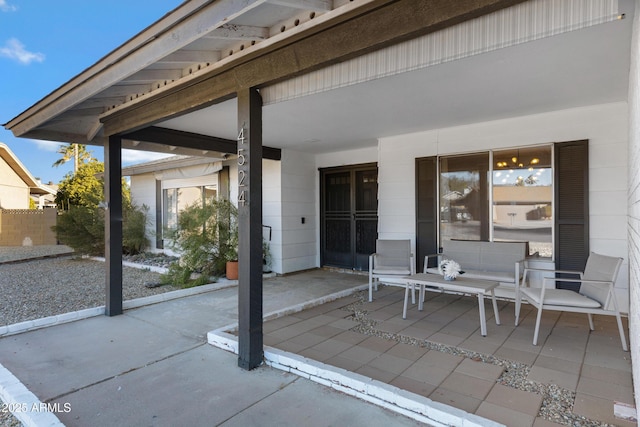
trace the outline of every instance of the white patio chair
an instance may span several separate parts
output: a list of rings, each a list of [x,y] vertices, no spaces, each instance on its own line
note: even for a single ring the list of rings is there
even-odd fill
[[[410,240],[384,240],[378,239],[376,242],[376,252],[369,256],[369,302],[373,301],[373,287],[377,291],[378,287],[378,283],[385,283],[385,278],[397,278],[410,275],[415,273],[414,258],[411,252],[411,244]],[[415,304],[415,295],[413,295],[413,301]]]
[[[533,341],[533,345],[537,345],[542,309],[582,313],[587,313],[590,329],[594,330],[592,314],[612,315],[616,316],[622,346],[624,351],[629,351],[614,290],[614,285],[622,262],[622,258],[601,255],[592,252],[587,261],[584,272],[568,271],[564,270],[546,271],[548,273],[570,273],[580,278],[566,278],[546,277],[541,288],[526,287],[526,279],[529,271],[542,271],[534,269],[525,268],[520,289],[516,291],[516,325],[518,324],[522,297],[538,309]],[[565,282],[580,283],[580,288],[578,292],[562,289],[547,288],[547,283],[559,280]]]

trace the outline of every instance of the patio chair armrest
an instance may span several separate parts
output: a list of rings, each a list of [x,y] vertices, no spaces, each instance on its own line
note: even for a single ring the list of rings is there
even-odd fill
[[[580,279],[565,278],[549,277],[545,277],[544,279],[543,277],[543,282],[552,281],[559,281],[577,283],[591,283],[596,284],[607,285],[612,288],[615,284],[611,281],[589,280],[580,278]]]

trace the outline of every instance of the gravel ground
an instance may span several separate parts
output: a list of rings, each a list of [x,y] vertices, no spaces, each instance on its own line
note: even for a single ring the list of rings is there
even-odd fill
[[[0,265],[0,326],[104,305],[105,301],[105,263],[98,261],[72,257],[63,257],[36,260]],[[127,300],[148,296],[175,290],[175,287],[167,285],[149,288],[144,285],[159,283],[160,274],[146,270],[123,267],[123,297]]]
[[[72,251],[67,247],[58,245],[54,246],[19,247],[0,247],[0,326],[103,305],[105,301],[105,266],[104,262],[65,255]],[[128,300],[176,290],[174,286],[166,285],[149,288],[145,284],[155,284],[159,282],[160,275],[147,270],[123,267],[123,299]],[[166,267],[169,258],[147,254],[135,257],[125,257],[126,261]],[[22,425],[12,414],[8,413],[0,399],[0,427],[17,427]]]

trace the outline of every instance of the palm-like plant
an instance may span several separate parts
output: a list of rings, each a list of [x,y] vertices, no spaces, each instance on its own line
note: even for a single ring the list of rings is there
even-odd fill
[[[83,164],[88,162],[92,160],[98,160],[92,157],[92,153],[88,151],[86,145],[80,144],[66,144],[62,146],[61,144],[57,152],[63,156],[55,162],[53,164],[54,167],[58,167],[66,163],[72,159],[74,160],[74,173],[77,172],[81,163]]]

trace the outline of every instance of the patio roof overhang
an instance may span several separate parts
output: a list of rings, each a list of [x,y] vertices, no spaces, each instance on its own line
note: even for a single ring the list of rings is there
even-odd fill
[[[223,0],[192,0],[184,3],[126,43],[4,125],[18,137],[88,144],[103,145],[108,135],[129,133],[233,98],[240,87],[262,87],[379,49],[517,4],[524,0],[491,0],[451,2],[444,0],[417,2],[408,0],[310,1],[255,0],[251,1]],[[123,148],[155,151],[160,148],[151,141],[124,137]],[[190,152],[188,147],[178,147],[174,153],[201,155],[202,147]]]

